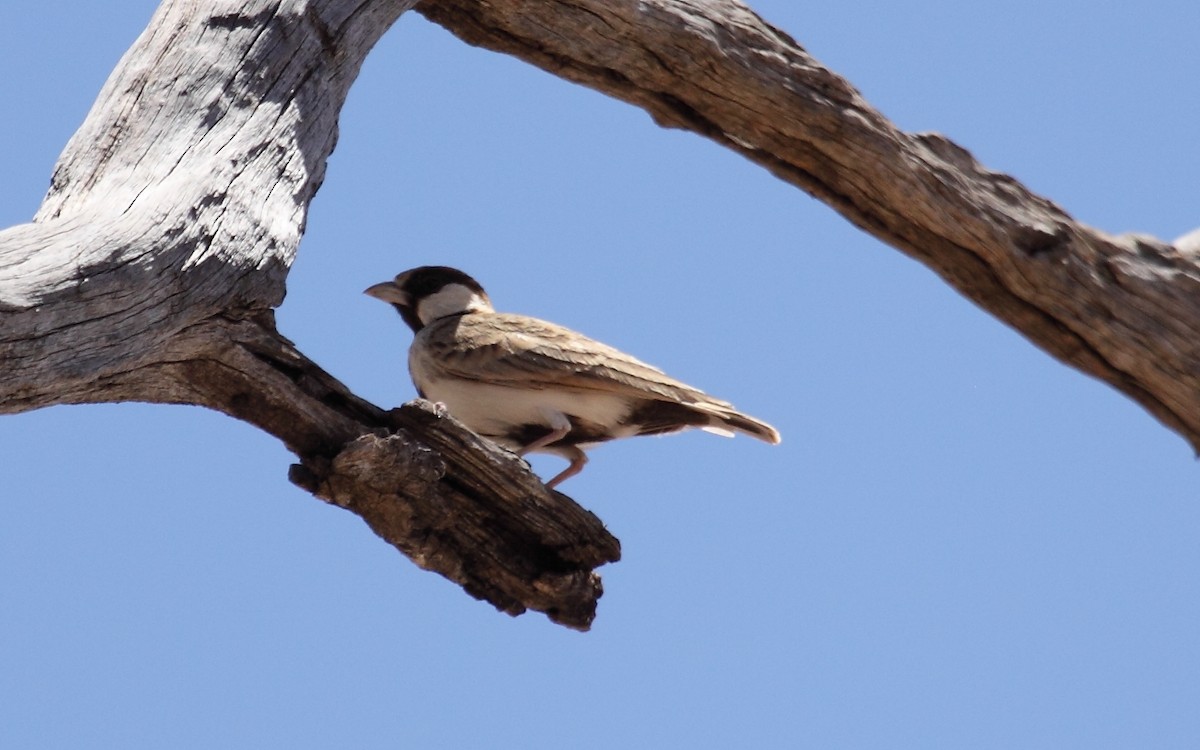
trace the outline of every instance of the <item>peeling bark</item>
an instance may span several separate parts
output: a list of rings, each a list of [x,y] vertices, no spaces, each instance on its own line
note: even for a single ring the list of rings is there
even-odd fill
[[[272,316],[336,138],[338,115],[363,60],[376,41],[415,0],[176,0],[165,3],[113,73],[89,115],[60,158],[43,205],[31,222],[0,232],[0,414],[57,404],[135,401],[200,404],[255,425],[280,439],[299,459],[289,476],[299,487],[361,516],[374,531],[426,569],[435,570],[506,613],[537,609],[568,626],[587,629],[602,589],[594,568],[619,558],[619,544],[592,514],[542,485],[523,462],[419,401],[388,412],[357,397],[277,333]],[[1171,245],[1144,236],[1113,237],[1077,223],[1055,204],[979,164],[966,150],[936,134],[905,134],[868,105],[848,83],[813,60],[795,41],[734,0],[426,0],[417,9],[468,42],[504,52],[643,108],[662,126],[688,129],[730,149],[829,204],[856,225],[930,266],[955,288],[1061,360],[1116,387],[1200,448],[1200,280],[1197,232]]]

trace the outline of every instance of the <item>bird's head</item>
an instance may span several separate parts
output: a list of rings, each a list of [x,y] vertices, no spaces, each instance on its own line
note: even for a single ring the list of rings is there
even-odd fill
[[[434,320],[448,316],[471,312],[492,312],[493,308],[486,293],[478,282],[468,275],[456,269],[443,266],[423,266],[403,272],[390,281],[373,285],[363,292],[368,295],[389,303],[395,307],[403,319],[415,333]]]

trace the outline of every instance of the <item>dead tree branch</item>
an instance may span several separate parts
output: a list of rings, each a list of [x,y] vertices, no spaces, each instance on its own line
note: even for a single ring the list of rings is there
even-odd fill
[[[965,149],[936,134],[905,134],[869,105],[850,84],[812,59],[789,35],[769,25],[737,0],[697,3],[684,0],[551,0],[535,3],[518,0],[424,0],[416,9],[469,43],[516,56],[550,72],[644,108],[660,125],[690,130],[740,154],[830,205],[855,225],[929,266],[954,288],[1060,360],[1123,391],[1200,451],[1200,279],[1195,240],[1175,246],[1144,236],[1111,236],[1075,221],[1051,201],[1034,194],[1011,177],[985,169]]]
[[[601,590],[594,568],[619,556],[618,543],[591,514],[541,485],[521,461],[418,402],[388,413],[358,398],[277,334],[272,317],[337,135],[337,117],[367,52],[414,0],[175,0],[164,4],[109,79],[90,114],[61,156],[42,207],[32,221],[0,233],[0,414],[57,404],[136,401],[203,405],[252,424],[281,439],[300,459],[290,478],[312,493],[362,516],[374,531],[424,567],[435,570],[508,613],[534,608],[571,627],[588,628]],[[985,169],[964,149],[937,135],[903,133],[867,104],[849,84],[814,61],[795,41],[734,0],[426,0],[418,9],[468,42],[499,50],[643,108],[663,126],[688,129],[733,150],[831,205],[858,226],[922,261],[967,296],[1057,358],[1118,388],[1200,448],[1200,303],[1195,234],[1173,246],[1146,237],[1111,237],[1079,223],[1011,178]]]
[[[374,531],[426,569],[437,571],[510,615],[536,608],[566,626],[588,628],[602,589],[594,568],[619,558],[619,544],[593,515],[540,483],[524,462],[417,403],[388,413],[356,397],[276,332],[271,311],[283,298],[284,282],[336,138],[338,112],[368,50],[407,6],[403,2],[179,0],[164,5],[110,78],[88,118],[60,157],[49,192],[34,221],[0,232],[0,413],[13,413],[55,404],[137,401],[202,405],[251,423],[277,437],[300,457],[290,476],[297,485],[362,517]]]

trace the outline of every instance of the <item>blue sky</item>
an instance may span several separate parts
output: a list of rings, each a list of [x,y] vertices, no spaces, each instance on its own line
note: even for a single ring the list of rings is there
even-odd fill
[[[290,456],[268,435],[203,409],[132,404],[57,408],[0,419],[0,747],[348,747],[1192,748],[1200,738],[1200,471],[1188,446],[1122,395],[1059,364],[951,291],[929,271],[859,232],[825,206],[695,135],[658,129],[643,112],[499,55],[472,49],[412,13],[403,18],[370,56],[343,114],[341,135],[278,314],[281,331],[360,394],[386,407],[413,397],[403,362],[410,335],[395,314],[360,291],[413,265],[445,262],[476,275],[499,308],[556,320],[636,354],[780,427],[781,447],[699,433],[605,445],[563,490],[600,515],[623,544],[623,561],[602,569],[606,591],[591,633],[568,632],[535,614],[510,619],[407,561],[351,515],[318,502],[285,481]],[[1194,48],[1200,5],[1165,1],[1126,6],[1052,0],[981,5],[946,2],[855,5],[768,0],[753,4],[907,130],[939,130],[1093,226],[1174,238],[1200,225],[1194,182],[1200,168]],[[11,12],[1,32],[0,227],[26,221],[37,208],[55,160],[120,55],[149,20],[153,1],[51,2]],[[545,477],[562,462],[534,460]]]

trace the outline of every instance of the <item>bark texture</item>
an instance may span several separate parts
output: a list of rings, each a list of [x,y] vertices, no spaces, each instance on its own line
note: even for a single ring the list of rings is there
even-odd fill
[[[424,0],[416,9],[469,43],[516,56],[550,72],[641,107],[663,126],[690,130],[740,154],[833,207],[852,223],[927,265],[960,292],[1060,360],[1123,391],[1200,451],[1200,243],[1194,234],[1173,245],[1145,236],[1112,236],[1076,222],[1052,201],[1034,194],[1011,177],[985,169],[965,149],[939,135],[904,133],[868,104],[848,82],[821,66],[796,41],[735,0]]]
[[[258,426],[282,440],[301,459],[289,475],[296,484],[361,516],[374,531],[426,569],[436,571],[510,615],[534,608],[569,627],[588,629],[602,589],[594,568],[619,558],[619,544],[593,515],[540,483],[524,462],[416,402],[389,413],[356,397],[277,333],[271,309],[282,301],[286,277],[337,135],[337,116],[367,52],[410,3],[393,0],[177,0],[164,4],[109,79],[85,122],[59,159],[48,195],[33,221],[0,232],[0,413],[13,413],[55,404],[137,401],[204,405]]]
[[[277,333],[272,316],[337,135],[337,116],[366,53],[413,0],[168,0],[123,59],[56,167],[47,199],[33,220],[0,233],[0,414],[59,404],[133,400],[204,405],[277,435],[299,458],[290,479],[316,496],[361,515],[374,531],[416,561],[511,614],[534,608],[571,627],[588,628],[601,590],[595,567],[619,558],[619,545],[596,518],[559,493],[546,490],[522,462],[419,401],[388,413],[356,397]],[[1050,201],[978,163],[967,151],[938,135],[903,133],[867,104],[848,83],[813,60],[794,40],[733,0],[426,0],[417,9],[464,40],[509,54],[643,108],[663,126],[688,129],[736,152],[829,204],[858,226],[927,264],[957,289],[1061,360],[1115,386],[1200,448],[1200,233],[1172,245],[1146,237],[1113,237],[1077,223]]]

